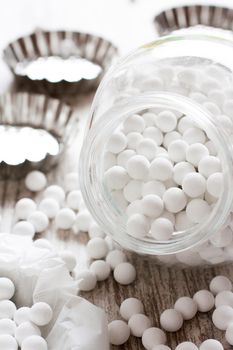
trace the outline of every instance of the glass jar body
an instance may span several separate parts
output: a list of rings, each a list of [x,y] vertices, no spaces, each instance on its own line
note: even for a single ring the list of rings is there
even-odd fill
[[[230,230],[230,216],[232,204],[232,192],[228,188],[233,188],[232,175],[232,141],[233,127],[231,115],[224,115],[221,109],[228,110],[233,98],[233,84],[232,65],[228,56],[233,50],[233,44],[221,39],[197,36],[179,37],[170,36],[143,47],[127,57],[122,59],[117,65],[111,68],[101,84],[96,94],[88,124],[88,129],[82,151],[80,162],[80,174],[82,190],[87,206],[97,221],[107,233],[124,248],[138,253],[157,257],[158,261],[168,264],[201,265],[222,263],[233,259],[231,252],[233,245],[230,238],[225,246],[218,242],[218,236],[226,227]],[[218,151],[218,155],[221,161],[224,178],[224,187],[223,192],[209,218],[202,223],[181,231],[168,241],[155,241],[150,238],[140,239],[127,235],[126,230],[127,214],[116,203],[103,181],[105,169],[105,157],[106,145],[110,137],[130,115],[159,110],[166,109],[173,111],[178,118],[182,115],[188,115],[199,128],[206,132]],[[221,84],[224,84],[227,96],[225,101],[221,100]],[[201,86],[205,93],[199,91]],[[213,89],[215,93],[210,94]]]

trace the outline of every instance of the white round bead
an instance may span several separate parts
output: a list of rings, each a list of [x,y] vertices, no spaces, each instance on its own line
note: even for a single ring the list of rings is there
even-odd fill
[[[142,182],[137,180],[133,180],[129,181],[125,187],[124,186],[123,193],[125,198],[128,202],[132,202],[141,197],[142,189]]]
[[[157,158],[152,162],[149,170],[149,174],[150,178],[157,180],[164,181],[169,179],[172,178],[173,172],[173,167],[170,161],[164,158],[160,157],[158,158]]]
[[[166,339],[166,335],[160,328],[152,327],[144,331],[142,338],[142,343],[146,350],[152,350],[152,348],[156,345],[161,345],[166,343],[167,337]]]
[[[137,213],[130,216],[127,221],[126,226],[127,233],[132,236],[138,238],[142,238],[146,236],[149,232],[150,226],[148,218],[147,219],[144,215]]]
[[[199,350],[224,350],[224,349],[221,343],[218,341],[214,339],[209,339],[205,341],[201,343],[201,344],[199,348]]]
[[[116,267],[114,270],[114,278],[119,284],[126,285],[131,284],[136,278],[136,272],[135,267],[131,264],[127,262],[123,262],[116,266]]]
[[[145,180],[147,177],[149,172],[149,168],[150,164],[147,158],[141,155],[137,155],[132,157],[131,157],[127,163],[127,166],[126,166],[128,173],[133,179],[140,180]]]
[[[105,233],[96,222],[93,222],[90,226],[89,230],[88,231],[89,238],[91,239],[96,237],[105,238],[106,234]]]
[[[187,160],[186,159],[186,153],[189,146],[188,145],[184,140],[179,140],[179,139],[170,143],[168,147],[168,154],[171,160],[175,162],[179,162]]]
[[[182,231],[187,229],[193,226],[193,222],[188,218],[186,212],[184,211],[180,211],[182,212],[177,213],[175,219],[175,229],[178,231]]]
[[[21,346],[21,350],[48,350],[47,341],[46,343],[45,339],[39,336],[35,335],[29,337],[24,340]]]
[[[29,321],[29,314],[30,308],[25,306],[24,307],[20,307],[19,309],[15,311],[14,318],[15,323],[19,326],[21,323]]]
[[[1,300],[0,303],[0,319],[4,319],[6,318],[13,319],[14,315],[16,311],[16,307],[14,303],[12,301],[8,300]]]
[[[151,194],[144,197],[143,198],[141,202],[142,204],[142,210],[143,214],[147,216],[152,218],[156,218],[160,216],[162,214],[164,207],[162,199],[159,196]]]
[[[180,139],[181,139],[181,135],[180,133],[176,131],[172,131],[172,132],[167,133],[164,135],[163,144],[166,149],[168,149],[169,145],[174,141]]]
[[[23,236],[27,236],[33,238],[35,234],[35,229],[33,225],[30,222],[26,221],[19,221],[14,225],[12,229],[12,233],[18,235]]]
[[[147,126],[154,126],[155,124],[156,115],[155,114],[150,112],[147,112],[142,114],[142,118],[144,119],[146,127]]]
[[[124,168],[125,168],[128,161],[131,157],[136,155],[136,152],[135,151],[130,149],[127,149],[123,151],[117,155],[117,166],[118,165]],[[109,168],[114,165],[116,165],[116,164],[112,164],[112,165],[107,168]]]
[[[80,190],[72,190],[68,195],[66,200],[67,204],[68,207],[74,210],[79,210],[81,202],[82,202],[82,196]]]
[[[122,189],[126,185],[129,180],[129,177],[125,168],[118,166],[114,166],[106,171],[104,175],[104,180],[110,190],[118,190]],[[129,161],[133,158],[135,157],[132,157]]]
[[[59,204],[55,199],[51,198],[44,198],[40,203],[38,209],[46,215],[49,219],[53,219],[55,217],[59,210]]]
[[[145,129],[143,133],[144,138],[147,138],[153,140],[157,146],[160,146],[162,144],[163,140],[163,135],[160,129],[156,127],[152,126],[150,126]]]
[[[182,188],[183,190],[186,194],[187,195],[192,198],[198,197],[204,194],[206,189],[206,181],[203,175],[196,173],[193,172],[186,175],[185,176],[182,182]]]
[[[218,307],[223,305],[227,305],[233,308],[233,293],[231,291],[227,290],[218,293],[215,298],[215,307],[218,308]]]
[[[137,152],[137,154],[145,156],[148,160],[152,160],[155,156],[157,151],[157,147],[154,141],[148,138],[144,138],[138,145],[136,150]]]
[[[192,200],[187,204],[186,211],[187,217],[194,223],[200,223],[204,221],[207,218],[211,211],[211,209],[209,205],[205,200],[197,198]]]
[[[115,132],[115,133],[111,135],[107,143],[107,150],[115,154],[119,153],[125,149],[127,144],[127,139],[125,135],[121,132]]]
[[[96,277],[94,273],[88,270],[84,270],[79,272],[76,274],[76,279],[78,282],[78,286],[80,290],[81,291],[85,291],[85,292],[93,290],[95,288],[97,281]]]
[[[72,272],[76,266],[77,262],[76,257],[74,253],[68,250],[64,250],[58,253],[60,257],[64,262],[67,268],[70,272]]]
[[[151,327],[151,322],[149,318],[146,315],[142,314],[136,314],[132,315],[128,322],[131,332],[132,335],[136,337],[142,337],[143,334],[145,330]]]
[[[144,314],[144,307],[142,303],[139,299],[135,298],[127,298],[129,299],[125,299],[121,304],[119,312],[123,319],[125,319],[127,322],[133,315],[138,314]]]
[[[161,217],[152,222],[151,229],[151,234],[154,239],[161,241],[166,241],[170,239],[174,231],[173,225],[171,221],[165,218],[161,218]]]
[[[22,198],[16,203],[15,210],[16,217],[19,219],[26,220],[36,209],[36,204],[32,199],[26,198]]]
[[[76,217],[76,222],[77,228],[81,231],[88,232],[89,229],[92,222],[92,218],[90,212],[86,210],[83,210],[79,211]]]
[[[171,332],[175,332],[179,330],[182,327],[183,323],[183,319],[182,314],[178,311],[174,309],[168,309],[164,311],[163,311],[160,316],[160,323],[162,327],[163,328],[167,331]]]
[[[65,197],[65,193],[62,187],[57,185],[52,185],[48,187],[47,187],[44,192],[44,197],[48,198],[47,197],[55,199],[59,204],[62,204],[64,201]]]
[[[227,328],[225,335],[226,341],[231,345],[233,345],[233,323],[230,323]]]
[[[22,342],[27,338],[33,335],[36,335],[41,336],[41,332],[39,328],[34,324],[33,323],[28,321],[29,322],[24,322],[20,324],[17,328],[15,332],[15,337],[19,345],[21,346]]]
[[[195,173],[195,169],[193,165],[189,163],[184,161],[185,162],[180,162],[175,165],[173,169],[173,178],[175,182],[179,185],[182,185],[183,180],[186,175],[191,173]]]
[[[108,252],[108,247],[106,242],[103,238],[99,237],[96,237],[89,240],[86,246],[87,253],[91,259],[100,259],[105,258]]]
[[[102,281],[106,280],[109,276],[111,271],[111,269],[110,265],[106,262],[102,260],[95,260],[90,266],[90,271],[91,271],[96,275],[97,281]]]
[[[208,148],[204,145],[200,143],[195,143],[189,146],[188,147],[186,151],[186,160],[195,166],[199,166],[198,165],[202,158],[203,158],[209,155],[209,153]]]
[[[178,131],[182,134],[188,129],[193,127],[194,125],[194,124],[193,120],[189,117],[186,116],[184,117],[179,120],[178,127]]]
[[[15,330],[16,330],[16,326],[15,322],[10,319],[4,318],[6,319],[1,319],[0,322],[0,335],[9,335],[14,336]]]
[[[145,120],[139,115],[135,114],[128,117],[127,118],[124,122],[123,124],[123,128],[124,132],[128,134],[130,132],[137,132],[141,133],[144,130],[145,126]]]
[[[198,165],[198,169],[199,173],[200,173],[207,178],[211,175],[217,172],[220,172],[221,170],[221,163],[219,159],[219,158],[212,156],[207,156],[203,158],[202,158]]]
[[[175,349],[176,350],[198,350],[198,348],[194,343],[186,341],[187,342],[183,342],[178,345]]]
[[[213,196],[217,198],[219,198],[223,190],[224,183],[223,178],[223,174],[219,172],[218,172],[210,175],[207,180],[207,191]]]
[[[15,292],[15,287],[13,283],[10,279],[3,277],[1,277],[0,280],[0,300],[9,299],[11,299],[13,296]]]
[[[174,187],[170,187],[172,188],[167,189],[164,194],[163,197],[164,204],[166,209],[170,212],[175,213],[177,213],[182,210],[186,206],[187,200],[186,196],[184,193],[181,189]]]
[[[3,350],[16,350],[18,349],[18,345],[15,339],[12,335],[6,334],[4,335],[0,335],[0,349]]]
[[[197,304],[198,311],[201,312],[207,312],[211,310],[214,307],[215,301],[213,294],[207,290],[200,290],[194,294],[193,299]]]
[[[216,276],[211,280],[210,285],[209,287],[211,292],[215,295],[221,292],[228,290],[232,291],[232,284],[228,277],[222,276]]]
[[[169,111],[161,111],[157,116],[155,122],[157,127],[163,132],[169,132],[173,131],[176,127],[177,123],[177,119],[175,114],[173,112]]]
[[[233,310],[231,306],[227,305],[224,305],[217,307],[214,311],[212,315],[212,320],[214,324],[218,329],[222,330],[226,330],[230,323],[233,323]]]
[[[28,217],[28,221],[34,226],[36,232],[42,232],[48,227],[49,223],[48,217],[42,212],[38,210],[36,211],[35,211]]]
[[[129,149],[135,150],[140,142],[144,139],[143,138],[142,134],[141,134],[137,132],[130,132],[127,136],[127,145]]]
[[[64,187],[66,191],[67,192],[68,192],[80,189],[79,188],[79,177],[78,173],[74,172],[71,172],[65,175],[64,183]]]
[[[47,183],[47,181],[46,177],[43,172],[38,171],[34,170],[36,171],[30,171],[32,172],[28,173],[25,179],[25,184],[26,188],[33,192],[37,192],[43,190],[45,187]]]
[[[76,217],[76,216],[73,210],[69,208],[64,208],[60,209],[55,218],[55,223],[57,228],[59,229],[68,230],[66,229],[71,229],[75,221]]]
[[[204,144],[206,140],[206,136],[203,130],[200,129],[196,127],[194,127],[187,129],[183,134],[183,140],[188,144],[190,145],[196,143],[202,143]]]
[[[31,322],[38,326],[44,326],[48,324],[51,320],[53,315],[53,312],[49,304],[48,304],[44,302],[36,302],[31,308],[29,312],[29,317]]]
[[[108,328],[109,340],[112,345],[121,345],[125,343],[129,338],[130,334],[130,329],[129,327],[124,321],[120,320],[114,320],[108,324]]]
[[[184,296],[179,298],[174,305],[174,309],[180,312],[184,320],[189,320],[193,318],[196,315],[197,311],[197,303],[192,298]]]
[[[106,257],[106,261],[114,271],[115,267],[119,265],[120,263],[127,262],[127,258],[124,252],[120,251],[122,250],[115,249],[108,253]]]
[[[162,182],[154,180],[155,181],[150,181],[143,183],[142,187],[141,194],[143,197],[147,195],[153,194],[158,196],[161,197],[162,197],[166,189],[165,185]]]

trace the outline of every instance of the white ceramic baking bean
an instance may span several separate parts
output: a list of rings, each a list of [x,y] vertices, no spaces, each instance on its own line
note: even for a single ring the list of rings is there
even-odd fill
[[[118,165],[124,168],[125,168],[128,161],[132,156],[136,155],[136,152],[135,151],[130,149],[127,149],[123,151],[117,155],[117,166]],[[108,167],[109,168],[113,166],[116,165],[116,163],[113,164]]]
[[[154,126],[155,124],[156,115],[154,113],[150,112],[147,112],[142,114],[142,118],[143,118],[145,122],[145,126],[147,127]]]
[[[126,229],[128,234],[134,237],[140,238],[144,237],[149,233],[150,225],[148,218],[144,215],[138,213],[130,215],[130,216],[127,221],[126,225]],[[145,212],[145,211],[142,206],[142,211]]]
[[[49,225],[49,221],[47,216],[42,212],[38,210],[36,210],[28,217],[28,221],[34,226],[36,232],[40,233],[47,229],[48,225]]]
[[[18,349],[18,345],[15,339],[12,335],[6,334],[4,335],[0,335],[0,349],[3,350],[16,350]]]
[[[174,309],[180,312],[184,320],[189,320],[193,318],[196,315],[197,311],[197,303],[192,298],[184,296],[185,297],[181,297],[178,299],[177,300],[174,305]]]
[[[172,222],[165,218],[160,217],[153,221],[151,225],[151,233],[152,237],[156,239],[156,240],[165,241],[169,240],[171,237],[174,231],[174,228]]]
[[[11,299],[13,296],[15,292],[15,287],[13,283],[9,278],[1,277],[0,280],[0,300],[9,299]]]
[[[162,214],[164,207],[164,205],[162,199],[158,196],[151,194],[144,197],[143,198],[141,202],[142,207],[142,211],[144,215],[152,218],[156,218],[160,216]]]
[[[14,315],[16,311],[16,306],[12,301],[8,300],[1,300],[0,303],[0,319],[4,319],[6,318],[13,319]]]
[[[183,180],[186,175],[191,173],[195,173],[195,169],[193,165],[187,162],[183,161],[176,164],[175,165],[173,169],[173,178],[175,182],[179,185],[182,185]]]
[[[186,130],[183,134],[183,140],[189,144],[190,145],[194,143],[202,143],[204,144],[206,140],[206,136],[204,131],[196,127],[194,127]]]
[[[207,178],[211,175],[213,174],[221,171],[221,164],[220,159],[214,156],[207,156],[203,158],[202,158],[199,163],[198,166],[198,172],[200,173]]]
[[[91,264],[89,269],[96,275],[97,281],[102,281],[106,280],[109,276],[111,271],[111,268],[109,264],[103,260],[96,260]]]
[[[55,218],[55,223],[57,228],[59,229],[68,230],[66,229],[71,229],[75,221],[76,217],[75,213],[72,209],[68,208],[63,208],[59,210]]]
[[[96,285],[97,281],[96,277],[94,273],[88,270],[84,270],[79,272],[75,275],[77,282],[78,280],[78,284],[80,291],[90,291],[94,289]]]
[[[167,189],[164,194],[163,197],[164,204],[166,209],[171,212],[173,213],[177,213],[185,208],[187,201],[186,195],[184,193],[181,189],[174,187],[170,187],[172,188]]]
[[[18,235],[23,236],[27,236],[33,238],[35,234],[35,229],[33,225],[30,222],[26,221],[19,221],[14,225],[12,229],[12,233]]]
[[[116,266],[120,264],[120,263],[127,262],[127,258],[125,254],[125,253],[118,249],[115,249],[108,253],[106,257],[106,261],[110,266],[113,270],[114,270]]]
[[[182,327],[183,323],[183,319],[182,314],[178,311],[174,309],[167,309],[161,313],[160,318],[160,323],[163,329],[169,332],[175,332],[179,330]]]
[[[9,335],[14,336],[15,331],[17,326],[16,327],[16,323],[13,320],[5,318],[0,320],[0,335]]]
[[[176,127],[177,123],[177,119],[175,114],[173,112],[169,111],[161,111],[157,116],[155,122],[157,127],[163,132],[169,132],[173,131]]]
[[[176,131],[171,131],[173,132],[166,133],[164,136],[163,140],[163,144],[166,149],[168,149],[169,145],[174,141],[180,139],[182,138],[180,137],[182,137],[180,133]]]
[[[55,199],[51,198],[44,198],[39,204],[38,209],[46,215],[49,219],[53,219],[55,217],[59,210],[59,204]]]
[[[145,330],[151,327],[151,322],[149,318],[146,315],[142,314],[136,314],[132,315],[128,322],[131,332],[132,335],[136,337],[142,337],[143,334]]]
[[[107,170],[104,175],[104,180],[110,190],[119,190],[123,188],[128,183],[129,179],[129,177],[125,168],[118,166],[113,166],[113,167]],[[132,157],[129,161],[129,163],[131,159],[135,157]]]
[[[15,312],[14,316],[14,320],[17,325],[21,325],[19,324],[29,321],[29,314],[30,308],[28,307],[22,307],[18,309]]]
[[[19,345],[21,346],[22,342],[27,338],[33,335],[36,335],[41,336],[41,332],[39,328],[34,324],[32,322],[28,321],[29,322],[24,322],[20,324],[17,328],[15,332],[15,337]]]
[[[197,304],[198,311],[203,312],[207,312],[211,310],[214,307],[215,301],[213,294],[207,290],[200,290],[194,294],[193,299]]]
[[[178,123],[178,129],[179,133],[183,134],[186,130],[194,126],[194,122],[190,117],[184,116],[186,117],[181,118]]]
[[[173,172],[173,167],[170,161],[162,157],[157,157],[159,158],[154,159],[150,166],[149,173],[150,178],[155,180],[164,181],[168,180],[168,179],[172,178]]]
[[[188,218],[186,212],[184,211],[180,211],[182,212],[178,212],[175,217],[175,228],[177,231],[181,231],[185,230],[189,228],[193,225],[193,222]]]
[[[214,324],[218,329],[222,330],[226,330],[230,323],[233,323],[233,308],[228,305],[223,305],[218,307],[214,310],[214,311],[212,315],[212,320]]]
[[[208,177],[206,185],[207,185],[207,191],[213,196],[217,198],[219,198],[223,190],[224,183],[223,178],[223,174],[219,172],[211,174],[209,177]]]
[[[209,339],[201,343],[201,346],[200,344],[199,350],[224,350],[223,346],[222,345],[218,340],[213,339]]]
[[[135,150],[140,142],[144,139],[143,138],[142,134],[141,134],[137,132],[129,132],[131,133],[127,134],[127,147],[130,149]]]
[[[25,179],[25,184],[26,188],[33,192],[37,192],[43,190],[45,187],[47,183],[47,180],[45,174],[40,171],[35,170],[28,173]]]
[[[185,194],[190,197],[193,198],[199,197],[200,196],[204,194],[206,189],[206,181],[203,175],[202,175],[198,173],[192,172],[190,173],[185,175],[182,182],[182,188]]]
[[[153,181],[149,181],[142,184],[141,193],[141,194],[143,197],[147,195],[153,194],[158,196],[161,197],[162,197],[166,189],[165,185],[162,182],[154,180]]]
[[[49,185],[44,191],[44,197],[48,198],[47,197],[55,199],[60,204],[62,204],[64,201],[65,197],[65,193],[62,187],[57,185]]]
[[[107,150],[115,154],[116,154],[122,151],[126,148],[127,143],[127,139],[125,135],[121,132],[116,132],[112,134],[107,143]]]
[[[209,205],[206,201],[202,199],[196,198],[197,199],[193,199],[187,204],[186,209],[186,213],[188,218],[194,223],[200,223],[204,221],[208,216],[211,212],[211,209]]]
[[[116,266],[116,267],[114,270],[114,278],[119,284],[126,285],[130,284],[134,282],[136,278],[136,272],[135,267],[131,264],[127,262],[123,262]]]
[[[96,237],[89,240],[86,246],[87,253],[91,259],[100,259],[105,258],[108,252],[108,247],[106,242],[103,238],[97,237]]]
[[[136,149],[137,154],[145,156],[150,162],[155,156],[157,151],[157,146],[155,142],[151,139],[149,138],[145,138],[141,141],[140,141]]]
[[[114,320],[108,324],[108,328],[109,340],[112,345],[121,345],[125,343],[129,338],[130,334],[130,329],[129,327],[124,321],[120,320]]]
[[[233,308],[233,293],[231,291],[227,290],[226,291],[222,291],[217,294],[215,298],[215,306],[216,308],[223,305],[227,305]]]
[[[142,182],[137,180],[130,180],[126,185],[123,190],[123,193],[125,198],[128,202],[132,202],[136,200],[141,198],[142,190]]]
[[[144,314],[144,307],[142,303],[139,299],[135,298],[127,298],[121,303],[119,312],[120,312],[121,317],[127,321],[134,315],[137,314]]]
[[[89,229],[92,223],[92,219],[91,215],[88,210],[83,210],[79,211],[76,217],[76,221],[77,229],[81,231],[88,232]]]
[[[142,338],[142,343],[146,350],[152,350],[153,347],[157,345],[161,345],[166,343],[167,340],[166,335],[160,328],[152,327],[144,331]]]
[[[124,122],[123,125],[123,130],[126,134],[130,132],[139,132],[139,133],[143,132],[143,131],[145,127],[145,121],[143,117],[139,115],[135,114],[128,117],[127,118]]]
[[[199,166],[198,165],[202,158],[203,158],[209,155],[209,153],[208,148],[204,145],[200,143],[196,143],[189,145],[186,151],[186,160],[195,166]]]
[[[21,346],[21,350],[48,350],[48,348],[47,343],[45,339],[37,335],[34,335],[27,338],[23,341]]]
[[[159,128],[152,126],[150,126],[146,128],[143,133],[144,138],[148,138],[154,141],[157,146],[160,146],[163,142],[163,134]]]
[[[188,145],[184,140],[179,139],[170,143],[168,147],[168,153],[169,157],[172,161],[177,162],[185,161],[186,159],[186,154],[189,146]]]
[[[29,317],[31,322],[38,326],[44,326],[48,324],[51,320],[53,315],[53,312],[49,304],[48,304],[44,302],[36,302],[31,308],[29,312]]]
[[[136,180],[146,180],[149,173],[149,170],[150,164],[147,158],[141,155],[138,155],[131,157],[127,163],[126,168],[130,177]]]
[[[36,209],[36,204],[32,199],[28,198],[23,198],[18,201],[17,202],[15,208],[15,214],[18,219],[26,220]]]

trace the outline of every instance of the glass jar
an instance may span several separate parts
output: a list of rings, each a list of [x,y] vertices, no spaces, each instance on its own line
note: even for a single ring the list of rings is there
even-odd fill
[[[210,265],[224,263],[233,260],[233,223],[232,219],[233,191],[233,154],[232,150],[233,122],[233,42],[221,38],[201,35],[193,35],[179,36],[169,35],[149,44],[145,45],[121,60],[108,71],[98,89],[92,105],[85,138],[80,158],[80,173],[81,189],[87,206],[90,211],[103,230],[125,249],[143,255],[149,255],[155,257],[158,262],[173,265],[177,263],[186,266]],[[131,203],[124,203],[121,191],[110,191],[105,180],[105,170],[116,163],[116,159],[106,151],[107,144],[112,135],[122,127],[122,123],[131,115],[147,113],[159,113],[164,110],[172,111],[177,117],[177,124],[185,116],[189,118],[193,127],[201,129],[205,134],[208,140],[208,150],[210,155],[216,155],[220,159],[223,184],[221,195],[215,200],[207,193],[201,197],[207,202],[211,209],[208,215],[199,222],[180,229],[175,229],[169,240],[156,240],[149,234],[140,238],[127,234],[127,223],[128,217],[126,208]],[[165,184],[167,188],[175,186],[180,187],[171,180],[169,184]],[[147,127],[151,123],[148,116]],[[173,220],[177,218],[177,214],[173,214]],[[165,150],[162,156],[167,157]],[[171,216],[166,212],[166,218]]]

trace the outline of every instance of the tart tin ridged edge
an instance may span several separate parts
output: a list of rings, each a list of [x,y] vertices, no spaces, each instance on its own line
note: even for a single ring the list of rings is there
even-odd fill
[[[211,5],[192,5],[188,6],[181,6],[167,9],[156,15],[154,19],[154,23],[159,34],[160,35],[165,35],[170,33],[175,30],[187,28],[195,26],[200,25],[222,29],[229,30],[233,30],[233,9],[230,8]]]
[[[22,91],[32,91],[38,93],[48,93],[52,96],[74,95],[80,92],[84,93],[96,89],[104,73],[111,63],[118,52],[117,48],[109,41],[100,37],[90,34],[80,32],[66,31],[48,31],[38,30],[31,34],[20,38],[10,43],[3,51],[3,58],[16,77],[17,88]],[[86,59],[98,65],[102,68],[102,73],[94,79],[82,79],[78,81],[71,82],[63,79],[57,82],[51,82],[45,79],[39,80],[33,80],[28,77],[17,74],[16,70],[17,64],[27,61],[33,61],[41,57],[57,56],[64,58],[72,55]],[[62,49],[64,41],[68,41],[74,44],[64,52]]]
[[[59,146],[59,151],[57,155],[46,154],[44,158],[39,161],[31,161],[25,158],[23,162],[15,165],[11,165],[4,161],[0,161],[0,178],[4,179],[9,178],[18,179],[24,176],[31,170],[39,169],[46,172],[56,165],[60,159],[62,159],[66,149],[77,134],[78,126],[78,119],[76,111],[58,99],[51,98],[45,95],[22,93],[16,93],[12,92],[0,96],[0,126],[7,126],[28,127],[34,129],[41,129],[46,131],[55,138]]]

